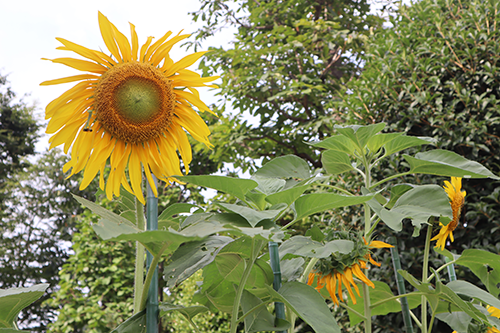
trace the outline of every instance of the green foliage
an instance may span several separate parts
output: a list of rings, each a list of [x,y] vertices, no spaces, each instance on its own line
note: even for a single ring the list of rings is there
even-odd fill
[[[213,153],[213,159],[219,161],[234,162],[236,167],[254,167],[254,160],[264,156],[265,160],[293,153],[316,167],[321,166],[317,152],[304,143],[323,138],[332,132],[332,120],[336,118],[330,107],[344,81],[350,79],[359,72],[359,55],[363,50],[371,29],[377,29],[383,21],[376,16],[369,14],[370,8],[366,0],[357,1],[345,0],[341,1],[279,0],[266,1],[226,0],[201,0],[201,9],[193,14],[194,19],[204,21],[203,27],[197,32],[195,46],[199,46],[205,39],[218,33],[225,25],[237,28],[230,49],[212,48],[200,65],[206,74],[222,74],[221,102],[229,101],[237,114],[221,117],[221,125],[213,128],[213,140],[219,143]],[[242,118],[243,114],[250,114],[256,121],[253,125]],[[221,106],[219,113],[225,112],[225,106]]]
[[[132,306],[134,271],[134,263],[135,248],[133,244],[125,242],[103,242],[96,236],[90,224],[98,222],[96,217],[86,211],[77,222],[78,232],[74,233],[72,241],[74,254],[70,256],[60,271],[60,290],[53,294],[51,299],[47,301],[47,305],[57,307],[59,312],[57,320],[49,325],[49,332],[108,332],[129,317],[132,313]]]
[[[68,256],[67,249],[75,224],[75,217],[83,211],[70,195],[70,191],[78,191],[79,183],[75,180],[66,180],[61,166],[66,162],[66,158],[60,154],[60,150],[53,150],[38,157],[37,163],[31,165],[23,172],[18,172],[10,178],[7,184],[9,192],[4,202],[7,207],[2,211],[5,215],[0,221],[0,265],[1,269],[0,288],[28,287],[34,284],[46,283],[50,285],[44,295],[36,302],[22,311],[19,320],[20,326],[36,331],[44,331],[48,323],[54,320],[56,315],[55,308],[51,306],[42,307],[41,305],[50,295],[58,289],[59,276],[58,271]],[[91,184],[88,190],[80,192],[83,196],[90,196],[89,192],[95,188],[95,184]]]
[[[15,172],[20,171],[29,165],[24,158],[34,154],[35,144],[38,134],[37,132],[39,127],[36,122],[33,115],[34,107],[27,106],[25,102],[21,101],[17,103],[14,102],[16,95],[7,84],[7,77],[0,75],[0,209],[4,208],[5,199],[6,181]]]

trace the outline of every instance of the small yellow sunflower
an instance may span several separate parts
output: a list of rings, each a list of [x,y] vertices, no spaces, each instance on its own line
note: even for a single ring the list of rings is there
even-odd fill
[[[325,286],[333,302],[339,306],[339,300],[344,302],[342,290],[342,284],[346,289],[353,303],[358,303],[351,287],[352,286],[360,298],[359,288],[354,281],[354,276],[370,287],[375,288],[373,282],[363,273],[362,269],[367,269],[367,260],[379,267],[382,265],[372,258],[369,250],[375,248],[384,248],[393,247],[392,245],[379,241],[372,241],[369,245],[364,241],[366,251],[361,256],[346,258],[339,260],[335,258],[330,258],[326,267],[332,267],[326,273],[324,262],[319,269],[313,272],[309,273],[307,284],[311,286],[317,277],[317,284],[315,288],[319,293]],[[356,251],[352,253],[363,253],[363,251]],[[348,262],[347,266],[344,261]],[[336,295],[338,293],[338,299]]]
[[[61,38],[55,38],[63,44],[59,49],[74,52],[87,59],[59,58],[51,60],[84,72],[84,74],[42,82],[41,86],[80,81],[75,85],[46,106],[46,119],[50,119],[46,132],[53,135],[49,139],[50,149],[63,144],[65,154],[71,149],[71,160],[63,166],[64,173],[71,169],[70,176],[83,171],[83,179],[79,189],[85,189],[100,171],[100,186],[109,199],[120,194],[120,185],[137,197],[141,202],[145,203],[141,185],[143,170],[155,194],[158,195],[151,173],[167,183],[173,180],[172,176],[181,175],[179,153],[187,173],[193,155],[185,130],[197,140],[211,146],[208,138],[210,131],[193,106],[202,112],[211,110],[201,100],[196,87],[217,87],[205,84],[219,77],[203,77],[185,68],[195,63],[205,52],[198,52],[187,56],[174,63],[168,54],[174,45],[190,35],[178,34],[169,39],[172,33],[168,32],[154,43],[151,36],[140,48],[134,24],[130,24],[131,42],[99,11],[98,20],[103,40],[111,55],[84,47]],[[104,170],[107,164],[111,167],[105,183]],[[128,165],[128,180],[125,174]]]
[[[449,181],[445,181],[444,189],[448,195],[453,215],[453,219],[445,226],[440,222],[441,228],[440,233],[430,240],[438,240],[435,247],[439,247],[442,251],[444,249],[448,236],[451,242],[454,242],[453,232],[458,225],[462,207],[464,203],[464,199],[467,191],[461,191],[462,182],[462,178],[456,177],[451,177],[451,184]]]

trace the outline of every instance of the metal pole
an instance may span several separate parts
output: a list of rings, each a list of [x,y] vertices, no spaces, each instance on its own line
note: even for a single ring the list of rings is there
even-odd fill
[[[271,267],[273,271],[274,276],[273,283],[273,289],[277,291],[281,288],[281,273],[279,256],[278,245],[276,242],[269,242],[268,244],[270,256],[270,261]],[[284,304],[281,302],[275,302],[275,311],[277,319],[285,319],[286,317]],[[286,333],[286,331],[277,331],[277,333]]]
[[[147,333],[158,333],[158,315],[159,311],[158,302],[158,268],[155,268],[152,280],[148,292],[148,296],[146,306],[146,325]],[[158,230],[158,198],[154,194],[151,188],[149,181],[146,181],[147,185],[147,230]],[[153,256],[148,251],[146,261],[146,271],[148,270],[153,260]],[[157,181],[156,176],[152,175],[155,187],[157,188]]]

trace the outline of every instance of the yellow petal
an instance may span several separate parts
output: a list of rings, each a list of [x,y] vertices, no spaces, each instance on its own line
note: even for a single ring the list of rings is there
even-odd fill
[[[200,51],[202,52],[197,52],[189,55],[183,58],[177,62],[172,65],[165,73],[167,77],[176,73],[178,70],[183,69],[190,66],[200,59],[204,54],[208,52],[209,51]]]
[[[81,75],[77,75],[63,78],[45,81],[39,84],[43,86],[46,85],[52,85],[66,83],[83,80],[98,80],[99,76],[88,74],[83,74]],[[97,81],[92,81],[95,82]]]
[[[129,23],[131,32],[132,48],[131,52],[132,60],[137,60],[138,54],[138,38],[137,34],[135,30],[135,26],[131,23]]]
[[[108,49],[118,62],[121,58],[114,38],[113,37],[113,32],[111,22],[100,12],[98,12],[98,18],[101,34],[106,45]]]
[[[142,190],[142,176],[141,165],[140,160],[138,154],[138,149],[137,145],[133,145],[131,151],[129,162],[129,176],[133,191],[135,195],[142,204],[145,204],[145,201]]]
[[[154,66],[157,66],[161,61],[163,59],[168,56],[169,53],[173,46],[180,41],[190,36],[191,35],[188,34],[184,35],[178,35],[174,37],[160,46],[151,57],[151,61]]]
[[[156,51],[159,46],[173,33],[170,31],[169,31],[149,47],[145,55],[145,62],[149,62],[152,54]]]
[[[99,64],[83,60],[71,58],[62,58],[50,59],[42,58],[42,60],[48,60],[53,62],[54,63],[60,63],[81,71],[86,71],[94,73],[102,74],[107,71],[107,68]]]
[[[130,44],[126,36],[123,34],[110,22],[110,24],[112,31],[113,36],[118,46],[121,53],[122,58],[125,62],[129,62],[131,59],[131,53],[132,53]]]
[[[146,43],[142,45],[141,50],[140,48],[140,52],[139,61],[141,62],[145,62],[145,54],[147,50],[153,39],[154,38],[150,36],[149,38],[148,36]]]
[[[84,57],[92,60],[102,65],[109,65],[111,59],[111,65],[116,63],[108,56],[98,51],[92,50],[62,38],[55,38],[59,41],[66,47],[60,47],[57,49],[63,49],[72,51]]]

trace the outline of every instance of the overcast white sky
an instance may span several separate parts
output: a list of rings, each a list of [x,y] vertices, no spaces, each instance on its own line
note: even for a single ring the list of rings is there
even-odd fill
[[[139,45],[143,44],[148,36],[159,38],[170,30],[175,34],[182,29],[188,33],[194,32],[200,24],[192,22],[189,12],[197,11],[200,6],[199,0],[164,0],[160,1],[142,0],[88,0],[84,1],[62,0],[0,0],[0,74],[7,75],[13,90],[19,97],[25,94],[30,94],[23,99],[29,104],[36,104],[38,108],[37,113],[41,116],[46,105],[66,90],[72,87],[73,83],[51,86],[38,86],[43,81],[79,74],[80,72],[63,65],[41,60],[43,58],[74,57],[74,52],[55,50],[61,45],[55,38],[60,37],[92,49],[100,49],[109,54],[101,36],[98,24],[98,11],[102,12],[123,33],[130,38],[129,22],[134,24],[139,37]],[[221,35],[208,41],[204,47],[225,45],[232,37],[228,31]],[[171,58],[175,61],[188,54],[183,48],[174,47]],[[206,102],[214,101],[211,92],[207,89],[200,92]],[[190,69],[197,69],[195,64]]]

